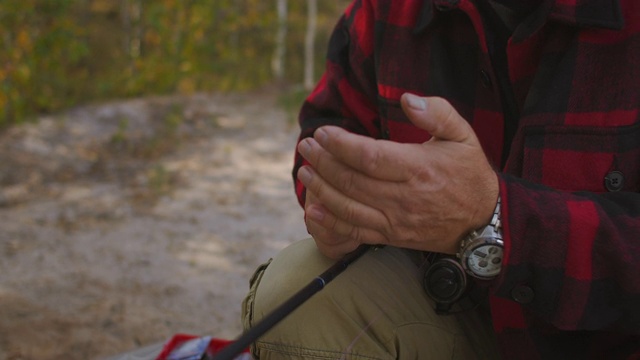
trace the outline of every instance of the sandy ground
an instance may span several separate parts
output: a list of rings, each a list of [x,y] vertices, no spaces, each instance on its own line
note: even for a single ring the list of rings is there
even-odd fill
[[[301,211],[293,195],[290,173],[296,130],[289,115],[275,105],[274,95],[222,95],[198,94],[193,96],[140,99],[81,107],[53,116],[42,117],[37,123],[13,128],[0,135],[0,359],[87,359],[102,358],[145,345],[162,342],[178,332],[234,339],[240,332],[240,304],[248,288],[248,280],[256,267],[289,243],[306,236]]]

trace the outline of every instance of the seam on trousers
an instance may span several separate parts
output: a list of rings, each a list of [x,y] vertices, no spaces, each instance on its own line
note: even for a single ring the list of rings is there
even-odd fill
[[[285,345],[271,342],[258,341],[254,344],[262,351],[268,351],[293,356],[298,356],[306,359],[310,358],[317,359],[346,359],[381,360],[389,360],[389,358],[383,358],[364,355],[353,353],[347,353],[336,351],[315,349],[298,346]]]
[[[451,354],[451,358],[452,360],[456,358],[457,354],[456,353],[457,347],[456,345],[458,344],[459,334],[454,334],[453,337],[454,345]]]
[[[242,311],[243,309],[242,320],[244,329],[248,329],[253,327],[254,314],[255,298],[256,292],[266,268],[269,266],[273,259],[269,259],[268,261],[260,265],[255,271],[249,282],[250,288],[249,292],[245,298],[242,304]],[[255,347],[252,343],[250,346],[250,351],[253,357],[257,359],[257,352]]]

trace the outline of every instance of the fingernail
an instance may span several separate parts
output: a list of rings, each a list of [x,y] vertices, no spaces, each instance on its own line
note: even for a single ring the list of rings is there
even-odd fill
[[[309,170],[307,166],[303,166],[305,167],[300,168],[298,172],[298,180],[299,180],[303,183],[307,183],[311,180],[312,176],[312,174],[310,170]]]
[[[314,134],[314,138],[321,144],[324,144],[328,136],[328,135],[324,129],[322,128],[320,128],[316,130]]]
[[[311,146],[309,142],[309,139],[304,139],[302,140],[301,140],[298,146],[298,150],[303,157],[305,157],[309,155],[311,150]]]
[[[426,110],[426,103],[423,98],[420,97],[406,92],[405,96],[407,103],[411,108],[415,110],[422,111]]]

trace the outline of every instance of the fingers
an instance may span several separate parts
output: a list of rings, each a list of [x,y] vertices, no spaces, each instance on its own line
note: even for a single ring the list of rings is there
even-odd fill
[[[318,200],[312,193],[307,192],[305,203],[305,222],[307,227],[307,231],[311,234],[319,249],[324,255],[333,259],[338,259],[357,248],[361,244],[357,241],[345,236],[339,235],[331,231],[327,228],[317,223],[310,214],[314,213],[314,208],[323,206],[319,204]]]
[[[476,136],[468,122],[460,116],[450,103],[444,99],[437,97],[422,98],[412,94],[406,93],[401,96],[401,105],[406,114],[415,125],[420,128],[427,131],[434,137],[440,140],[444,140],[462,143],[476,144],[477,140]]]
[[[400,191],[399,187],[400,181],[387,181],[378,179],[367,175],[351,167],[328,152],[313,139],[304,140],[308,146],[304,152],[303,156],[307,156],[312,167],[308,168],[313,174],[303,173],[298,174],[298,178],[304,177],[303,184],[309,176],[321,176],[324,180],[341,193],[361,203],[371,207],[380,209],[386,205],[385,203],[389,198],[393,198],[393,193]],[[376,197],[371,195],[376,193]]]
[[[409,179],[415,174],[411,171],[416,160],[412,155],[415,151],[411,148],[418,144],[402,144],[390,141],[380,140],[351,133],[341,128],[333,126],[325,126],[315,130],[314,137],[302,140],[298,146],[298,151],[318,170],[318,164],[326,159],[329,154],[347,166],[365,175],[379,180],[401,182]],[[479,146],[477,138],[473,130],[467,121],[461,117],[449,102],[442,98],[436,97],[423,98],[406,92],[401,98],[401,104],[406,114],[416,126],[428,132],[436,139]]]
[[[356,226],[338,218],[322,205],[320,201],[311,191],[307,190],[305,205],[305,220],[308,232],[313,236],[320,251],[328,257],[337,259],[354,250],[361,244],[365,243],[375,245],[388,243],[387,239],[380,233],[369,228]]]
[[[346,222],[359,226],[371,226],[371,224],[385,224],[386,220],[385,215],[375,208],[371,207],[360,202],[337,190],[320,176],[309,166],[303,166],[298,172],[298,178],[307,189],[307,193],[311,192],[327,210],[338,218]],[[323,222],[323,214],[319,212],[319,208],[308,209],[307,215],[314,217],[316,221]]]
[[[371,227],[362,226],[358,226],[338,218],[321,205],[315,204],[308,207],[307,212],[307,216],[308,220],[312,221],[333,233],[339,236],[355,240],[361,245],[362,243],[376,245],[384,244],[388,243],[387,237],[377,230],[375,225],[367,224]]]
[[[355,250],[360,244],[360,243],[352,239],[332,233],[332,232],[311,220],[307,220],[307,228],[316,243],[316,245],[321,253],[330,258],[335,259],[340,259],[345,255]]]
[[[322,252],[329,257],[338,258],[364,244],[388,244],[431,251],[449,247],[438,245],[458,237],[450,235],[461,229],[468,229],[469,218],[479,211],[469,207],[461,214],[459,204],[465,203],[478,192],[473,189],[480,188],[486,168],[495,176],[487,162],[481,147],[471,127],[446,100],[439,98],[421,98],[406,93],[401,100],[403,109],[415,125],[431,133],[433,140],[422,144],[404,144],[374,139],[350,133],[337,127],[326,126],[316,130],[314,137],[301,140],[297,150],[310,164],[299,169],[297,176],[307,190],[309,200],[305,206],[307,227]]]
[[[314,138],[308,138],[301,141],[298,147],[299,153],[317,168],[317,164],[323,160],[329,154],[349,167],[373,178],[386,181],[404,181],[411,175],[407,171],[407,161],[406,145],[388,141],[376,140],[368,137],[355,134],[334,126],[325,126],[315,131]]]

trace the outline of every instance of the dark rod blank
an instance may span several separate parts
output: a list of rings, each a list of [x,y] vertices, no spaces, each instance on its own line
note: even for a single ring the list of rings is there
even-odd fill
[[[246,331],[232,343],[213,356],[210,360],[232,360],[250,345],[306,301],[312,296],[321,290],[331,281],[368,250],[371,247],[367,245],[362,245],[354,251],[346,255],[323,273],[315,278],[307,285],[286,301],[262,319],[254,326]]]

